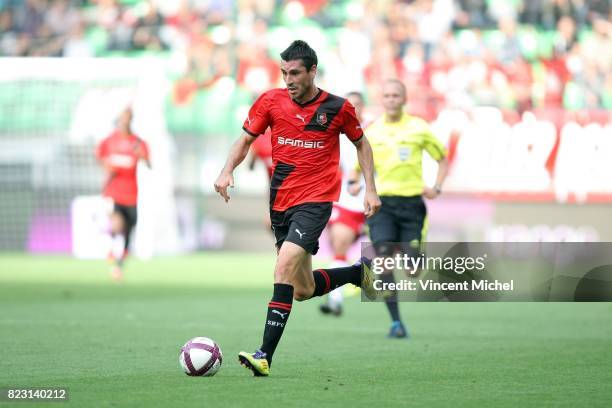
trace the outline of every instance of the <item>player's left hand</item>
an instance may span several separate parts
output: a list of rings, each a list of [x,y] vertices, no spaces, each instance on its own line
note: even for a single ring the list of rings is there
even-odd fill
[[[439,193],[434,189],[429,187],[425,187],[422,194],[425,198],[430,199],[434,199],[438,197],[439,195]]]
[[[364,213],[367,218],[371,217],[379,211],[382,205],[381,201],[376,192],[366,191],[364,199]]]

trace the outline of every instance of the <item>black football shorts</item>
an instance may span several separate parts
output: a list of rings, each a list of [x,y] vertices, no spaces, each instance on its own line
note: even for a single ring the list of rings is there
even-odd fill
[[[324,202],[320,203],[306,203],[295,206],[283,211],[270,210],[272,229],[275,235],[277,249],[280,249],[284,241],[291,242],[303,248],[309,253],[314,255],[318,252],[319,246],[318,240],[328,221],[331,215],[332,207],[332,202]]]
[[[132,228],[136,225],[137,221],[137,206],[128,206],[116,203],[114,203],[114,212],[120,214],[124,220],[127,228]]]

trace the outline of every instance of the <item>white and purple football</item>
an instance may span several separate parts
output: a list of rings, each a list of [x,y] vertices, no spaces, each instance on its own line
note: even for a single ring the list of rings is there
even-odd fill
[[[215,375],[221,366],[222,362],[222,353],[220,348],[212,339],[205,337],[195,337],[187,342],[181,349],[179,360],[181,366],[185,373],[190,376],[211,376]]]

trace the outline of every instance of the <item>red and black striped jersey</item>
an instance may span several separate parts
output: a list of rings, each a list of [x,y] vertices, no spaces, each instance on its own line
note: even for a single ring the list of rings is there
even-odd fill
[[[271,127],[272,156],[274,169],[270,185],[270,205],[272,210],[281,211],[303,203],[314,202],[336,202],[340,192],[340,181],[337,176],[339,159],[339,137],[342,132],[352,141],[356,142],[364,135],[352,105],[345,99],[321,90],[311,100],[301,104],[292,100],[286,89],[272,89],[262,94],[253,104],[243,125],[243,129],[252,136],[257,136],[265,132],[267,128]]]
[[[111,166],[113,171],[111,175],[104,186],[103,195],[112,198],[114,202],[120,204],[128,206],[136,206],[138,193],[137,178],[137,165],[140,158],[141,157],[148,161],[149,151],[147,143],[134,134],[123,135],[117,130],[112,133],[99,144],[96,150],[96,156],[98,160],[104,160]]]

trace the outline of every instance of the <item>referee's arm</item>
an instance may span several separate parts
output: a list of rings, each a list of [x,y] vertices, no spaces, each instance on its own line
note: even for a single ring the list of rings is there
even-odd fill
[[[442,190],[442,186],[444,182],[448,172],[448,160],[446,156],[444,156],[437,161],[438,165],[438,169],[435,183],[433,188],[431,187],[425,187],[423,191],[423,196],[429,199],[435,198],[441,194]]]

